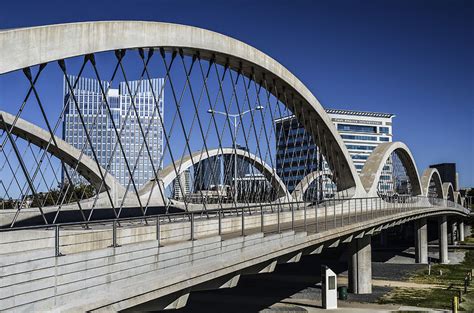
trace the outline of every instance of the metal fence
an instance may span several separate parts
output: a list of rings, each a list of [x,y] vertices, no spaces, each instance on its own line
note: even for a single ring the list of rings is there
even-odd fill
[[[429,208],[445,208],[467,214],[469,210],[451,201],[440,199],[417,196],[401,196],[393,199],[383,199],[379,197],[326,200],[320,203],[297,202],[261,204],[243,207],[239,209],[231,208],[192,212],[186,212],[139,217],[92,221],[87,223],[81,222],[66,223],[44,226],[35,226],[0,229],[1,233],[12,232],[25,232],[35,230],[41,230],[46,233],[45,238],[50,239],[54,238],[54,248],[56,256],[73,253],[142,242],[156,239],[158,246],[219,235],[225,239],[248,235],[254,233],[279,233],[285,231],[304,231],[310,233],[316,233],[332,229],[361,223],[410,211],[414,212]]]

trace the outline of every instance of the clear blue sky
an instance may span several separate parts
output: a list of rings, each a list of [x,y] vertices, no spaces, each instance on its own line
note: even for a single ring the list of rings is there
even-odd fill
[[[406,142],[413,153],[420,171],[430,164],[444,162],[457,162],[461,186],[474,186],[473,148],[474,140],[474,1],[407,1],[304,1],[300,0],[280,1],[231,0],[227,1],[161,1],[157,0],[69,1],[2,1],[0,13],[0,29],[67,22],[95,20],[140,20],[161,21],[188,24],[213,30],[236,38],[254,46],[278,60],[304,82],[325,107],[396,113],[394,128],[395,139]]]

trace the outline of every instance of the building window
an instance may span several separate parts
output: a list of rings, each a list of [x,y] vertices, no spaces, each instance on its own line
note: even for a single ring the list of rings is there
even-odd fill
[[[377,147],[373,146],[357,145],[347,145],[347,148],[353,150],[373,150]]]
[[[379,137],[379,140],[384,142],[388,142],[389,140],[389,138],[387,137]]]
[[[389,127],[379,127],[379,133],[382,133],[389,134]]]
[[[337,127],[338,131],[356,132],[369,133],[376,133],[377,127],[373,126],[354,125],[346,124],[338,124]]]
[[[351,155],[352,159],[357,160],[367,160],[368,156],[369,155],[363,155],[358,154],[354,155]]]
[[[344,139],[354,140],[371,141],[377,141],[377,137],[370,136],[356,135],[347,135],[343,134],[340,136]]]

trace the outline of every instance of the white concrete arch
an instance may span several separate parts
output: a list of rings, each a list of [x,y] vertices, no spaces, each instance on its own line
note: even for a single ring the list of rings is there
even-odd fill
[[[437,193],[437,197],[442,199],[444,196],[442,186],[442,182],[441,177],[437,169],[435,168],[427,168],[424,172],[421,178],[421,182],[423,194],[424,196],[428,196],[429,188],[431,181],[434,181]]]
[[[18,120],[14,124],[15,116],[0,110],[0,129],[6,130],[11,128],[11,133],[43,149],[47,147],[47,152],[53,155],[74,169],[77,165],[77,172],[81,175],[97,188],[100,188],[102,182],[101,173],[105,176],[106,170],[99,165],[84,153],[81,158],[81,152],[77,149],[63,140],[55,136],[57,147],[51,139],[51,134],[47,131],[21,118],[16,119]],[[105,184],[102,191],[105,191],[104,187],[108,189],[114,200],[122,196],[125,190],[123,186],[117,181],[113,175],[108,174],[105,180]],[[51,141],[51,144],[47,144]],[[13,123],[14,127],[12,128]]]
[[[455,200],[454,190],[453,186],[450,182],[447,182],[443,183],[443,191],[444,199],[449,200],[454,202]]]
[[[422,191],[421,184],[415,161],[408,147],[403,142],[390,142],[388,143],[381,143],[373,151],[367,160],[360,174],[360,178],[363,185],[369,196],[377,196],[377,188],[383,168],[387,160],[394,151],[397,154],[405,168],[413,189],[413,195],[421,195]]]
[[[458,191],[454,191],[454,195],[455,203],[461,205],[462,205],[462,197],[460,192]]]
[[[224,148],[220,149],[214,149],[207,151],[199,151],[184,157],[173,164],[167,166],[159,172],[159,178],[162,190],[169,186],[177,176],[201,161],[215,156],[228,155],[233,155],[237,152],[237,157],[246,161],[259,170],[272,185],[277,192],[278,197],[291,197],[286,186],[281,178],[276,174],[276,170],[271,167],[257,156],[245,150],[229,148]],[[161,199],[160,189],[156,186],[156,182],[153,180],[145,184],[139,191],[140,196],[144,198],[149,197],[151,191],[153,193],[151,198],[159,202]],[[175,167],[179,172],[175,172]]]
[[[301,81],[274,59],[249,45],[227,36],[211,31],[190,26],[166,23],[135,21],[101,21],[99,22],[90,22],[63,24],[5,30],[0,31],[0,74],[40,64],[93,53],[112,50],[154,47],[161,47],[168,51],[180,49],[187,55],[198,55],[203,59],[213,59],[217,64],[227,65],[232,69],[241,71],[243,75],[251,77],[258,82],[264,79],[271,84],[269,91],[278,98],[295,113],[299,121],[312,134],[313,138],[319,138],[318,134],[325,139],[325,145],[321,150],[337,179],[338,191],[353,188],[362,195],[366,195],[347,149],[329,117],[317,99]]]
[[[297,201],[303,201],[304,195],[313,182],[317,180],[320,177],[326,177],[332,179],[332,175],[328,173],[322,173],[318,171],[314,171],[305,176],[295,187],[295,188],[291,194],[292,198]],[[341,197],[350,198],[354,195],[355,191],[354,189],[350,189],[343,192],[341,192]],[[338,198],[340,197],[335,197]]]

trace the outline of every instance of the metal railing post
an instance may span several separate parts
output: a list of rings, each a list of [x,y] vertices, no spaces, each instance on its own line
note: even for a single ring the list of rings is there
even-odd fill
[[[368,216],[368,198],[365,198],[366,210],[365,209],[366,213],[365,216],[366,214],[366,219],[364,220],[368,220],[369,219]]]
[[[325,219],[324,217],[325,225],[325,232],[328,228],[327,227],[327,204],[328,203],[324,202],[325,212]]]
[[[281,206],[279,206],[281,205],[277,206],[277,228],[279,234],[281,231],[280,218],[280,214]]]
[[[373,198],[369,199],[372,201],[370,201],[371,205],[371,219],[374,219],[374,210],[373,205],[374,207],[373,202]]]
[[[357,203],[356,199],[354,199],[355,201],[354,207],[355,209],[355,219],[356,223],[358,222],[358,218],[357,213],[358,209],[357,211]],[[350,200],[352,200],[351,198]]]
[[[194,227],[195,229],[194,220],[194,215],[195,214],[191,213],[191,217],[190,230],[190,240],[193,241],[195,240],[195,233],[194,235],[195,230]]]
[[[291,229],[294,230],[294,207],[292,204],[291,209]]]
[[[379,214],[378,214],[380,217],[380,213],[382,210],[383,205],[382,198],[379,198]]]
[[[350,207],[351,209],[350,204],[350,200],[349,198],[348,205],[348,224],[351,224],[351,212]]]
[[[318,204],[316,204],[315,207],[315,228],[316,234],[319,230],[318,219]]]
[[[222,215],[221,211],[218,211],[218,235],[221,235],[222,233]]]
[[[336,215],[336,207],[335,200],[333,200],[333,204],[334,218],[334,228],[338,227],[337,226],[336,221],[337,220]]]
[[[160,219],[158,216],[156,219],[156,238],[158,245],[159,248],[161,246],[160,229],[161,228],[160,225]]]
[[[112,224],[112,243],[111,247],[119,247],[119,245],[117,241],[117,222],[115,219]]]
[[[55,256],[57,257],[62,256],[62,255],[60,251],[60,240],[59,225],[56,225],[55,228]]]
[[[307,229],[307,207],[305,203],[303,203],[304,209],[303,208],[304,212],[304,231],[308,230]]]
[[[344,225],[344,204],[342,200],[341,202],[341,227],[345,226]]]
[[[242,206],[241,213],[241,235],[244,236],[245,236],[245,228],[244,213],[244,209]]]
[[[261,208],[261,231],[263,234],[264,230],[264,217],[263,206],[259,207]]]

